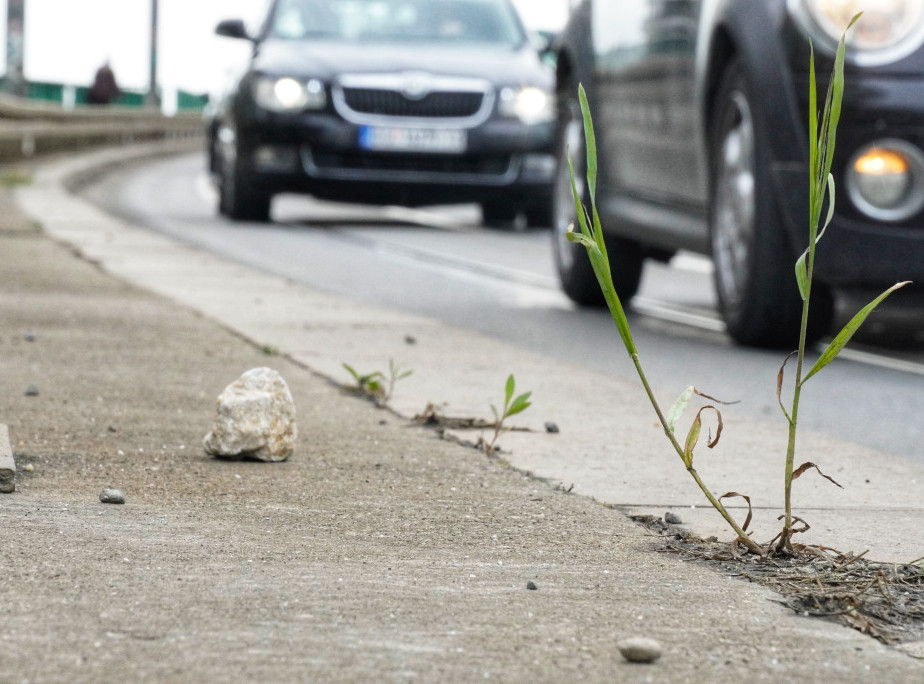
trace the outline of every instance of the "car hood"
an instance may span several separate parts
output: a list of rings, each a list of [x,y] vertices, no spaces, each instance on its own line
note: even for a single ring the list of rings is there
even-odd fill
[[[260,45],[252,65],[252,70],[271,75],[287,75],[331,81],[340,75],[350,73],[384,73],[410,71],[425,71],[433,74],[487,79],[496,84],[526,84],[551,88],[554,80],[553,71],[542,63],[534,49],[527,44],[520,48],[484,46],[396,45],[343,43],[326,41],[304,42],[270,40]]]

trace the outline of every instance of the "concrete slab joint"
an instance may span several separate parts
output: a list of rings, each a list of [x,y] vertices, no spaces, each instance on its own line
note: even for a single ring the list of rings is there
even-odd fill
[[[16,469],[9,437],[9,432],[8,427],[4,424],[0,424],[0,493],[11,493],[15,491],[15,477]]]

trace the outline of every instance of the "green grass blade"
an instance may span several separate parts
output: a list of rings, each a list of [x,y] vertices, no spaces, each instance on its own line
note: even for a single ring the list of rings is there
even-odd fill
[[[350,365],[346,363],[342,363],[342,365],[350,374],[358,384],[360,380],[360,376],[358,372]]]
[[[568,159],[570,180],[578,222],[580,226],[581,234],[569,233],[568,240],[582,244],[586,248],[590,261],[615,324],[626,349],[630,355],[637,354],[628,321],[612,280],[612,276],[600,219],[593,202],[596,183],[596,153],[592,121],[583,88],[579,88],[579,93],[581,97],[587,147],[588,184],[592,209],[592,224],[577,189],[572,159]]]
[[[529,399],[531,395],[531,391],[517,396],[507,410],[506,415],[507,417],[515,415],[524,411],[532,405]]]
[[[835,182],[833,174],[829,172],[827,179],[828,212],[824,224],[816,238],[816,245],[823,235],[833,218],[835,207]]]
[[[795,266],[795,271],[799,292],[802,300],[804,301],[808,299],[810,292],[810,283],[808,275],[807,265],[808,249],[798,259]]]
[[[505,409],[509,406],[515,390],[515,382],[514,375],[510,374],[506,380],[505,389],[505,400],[504,405]]]
[[[596,195],[597,167],[597,160],[595,136],[589,105],[583,85],[579,85],[579,97],[584,126],[585,138],[587,154],[587,173],[588,187],[592,204]]]
[[[577,190],[572,159],[571,161],[570,155],[568,160],[570,180],[576,211],[576,215],[582,235],[589,240],[594,239],[588,224],[587,214]]]
[[[669,430],[674,433],[676,423],[684,412],[695,391],[695,386],[689,386],[679,396],[668,412],[666,419]]]
[[[817,171],[818,135],[817,89],[815,68],[814,63],[814,51],[812,42],[810,40],[809,95],[809,139],[810,169],[812,173],[811,184],[813,194],[812,198],[814,207],[815,179],[815,175]]]
[[[840,117],[842,106],[842,100],[844,88],[844,72],[846,33],[857,21],[863,13],[858,13],[852,18],[839,41],[826,105],[824,146],[825,154],[822,174],[819,179],[819,183],[823,183],[830,175],[835,147],[836,132]]]
[[[893,292],[910,283],[910,281],[898,283],[885,291],[859,311],[843,328],[825,350],[805,377],[801,382],[802,385],[809,379],[837,357],[840,352],[876,307]]]

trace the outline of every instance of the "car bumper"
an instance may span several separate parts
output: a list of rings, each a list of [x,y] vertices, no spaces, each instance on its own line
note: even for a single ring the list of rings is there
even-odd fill
[[[373,151],[363,149],[360,144],[360,126],[345,122],[334,116],[313,116],[294,123],[255,126],[240,132],[238,146],[248,160],[248,173],[254,185],[268,192],[303,192],[330,199],[407,204],[423,204],[476,201],[499,197],[519,197],[525,203],[534,195],[548,192],[555,174],[552,124],[526,125],[511,120],[490,120],[475,128],[467,129],[465,148],[463,152]]]
[[[820,279],[831,285],[881,286],[890,285],[899,280],[924,280],[924,210],[901,221],[885,221],[872,218],[853,202],[848,191],[846,178],[851,162],[858,150],[878,140],[900,139],[924,151],[924,129],[920,126],[924,115],[924,90],[919,79],[855,76],[847,82],[833,168],[836,185],[835,217],[817,253],[816,272]],[[797,250],[803,250],[808,241],[808,170],[803,164],[786,162],[775,165],[773,174],[778,205]],[[797,92],[808,94],[808,82],[796,81]],[[807,112],[807,100],[802,105]]]
[[[924,223],[915,227],[890,225],[876,221],[850,218],[837,213],[818,249],[816,260],[816,275],[823,281],[834,286],[886,286],[900,280],[924,281]],[[776,168],[774,174],[781,212],[791,235],[802,236],[798,243],[803,250],[808,241],[808,226],[809,208],[806,196],[807,174],[803,168],[795,169],[790,165],[783,168]]]

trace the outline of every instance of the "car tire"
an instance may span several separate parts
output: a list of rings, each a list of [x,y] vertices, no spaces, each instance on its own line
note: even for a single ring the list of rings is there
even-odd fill
[[[573,301],[584,306],[603,306],[606,302],[585,248],[567,239],[568,228],[573,224],[575,230],[581,230],[578,226],[567,158],[570,152],[575,174],[575,184],[585,206],[589,208],[589,197],[586,180],[586,148],[582,118],[575,88],[568,85],[563,92],[568,93],[567,97],[560,96],[561,106],[557,138],[557,167],[552,199],[552,234],[553,256],[563,291]],[[622,302],[626,304],[638,292],[644,261],[644,251],[636,241],[607,235],[605,239],[614,286]]]
[[[710,190],[709,231],[714,270],[714,280],[720,311],[729,335],[741,345],[769,348],[792,348],[798,345],[801,324],[802,304],[794,274],[795,257],[776,206],[769,170],[768,127],[754,103],[752,84],[741,61],[733,60],[723,72],[714,103],[709,139],[710,151]],[[812,294],[808,339],[812,342],[826,332],[832,322],[834,307],[830,290],[817,283]]]
[[[516,220],[520,209],[514,204],[507,200],[495,200],[485,201],[480,204],[482,216],[482,222],[485,227],[510,229],[515,227]]]
[[[246,161],[233,144],[222,152],[218,171],[219,213],[235,221],[269,222],[271,209],[271,195],[264,193],[258,193],[252,189],[243,170],[246,166]]]
[[[553,224],[554,208],[554,202],[549,198],[536,203],[526,208],[524,212],[527,226],[531,228],[540,229],[547,229]]]

